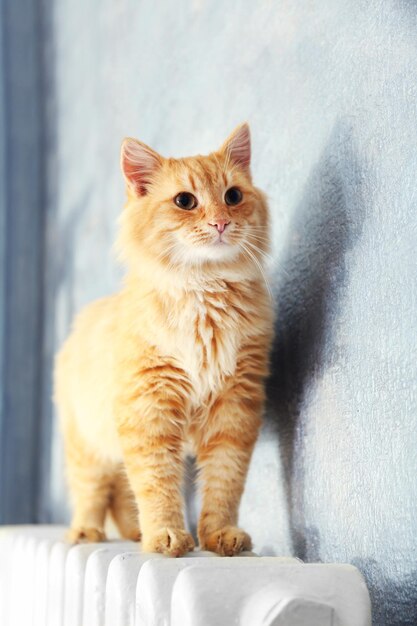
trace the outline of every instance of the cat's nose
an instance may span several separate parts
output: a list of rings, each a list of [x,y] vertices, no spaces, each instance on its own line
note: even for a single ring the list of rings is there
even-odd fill
[[[217,229],[219,233],[223,233],[226,227],[226,226],[230,224],[230,220],[220,219],[216,219],[214,220],[209,222],[209,225],[213,226]]]

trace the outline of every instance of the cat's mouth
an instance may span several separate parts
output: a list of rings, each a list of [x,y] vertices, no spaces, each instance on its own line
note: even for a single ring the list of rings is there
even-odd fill
[[[213,245],[227,245],[231,242],[226,241],[222,236],[222,234],[219,234],[219,235],[212,244]]]
[[[215,238],[215,239],[210,242],[209,241],[209,245],[220,246],[225,246],[233,244],[230,240],[229,235],[224,232],[220,232]]]
[[[221,233],[215,234],[211,232],[211,236],[207,236],[199,238],[186,240],[180,243],[180,248],[178,249],[179,255],[183,260],[193,263],[203,260],[208,261],[219,261],[230,260],[238,254],[239,250],[239,246],[234,237],[230,237],[230,234]],[[174,253],[174,260],[176,256]]]

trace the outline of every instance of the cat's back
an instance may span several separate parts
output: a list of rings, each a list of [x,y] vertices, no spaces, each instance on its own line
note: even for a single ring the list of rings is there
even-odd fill
[[[112,335],[116,326],[115,319],[118,313],[119,305],[119,295],[115,294],[94,301],[83,308],[75,318],[71,331],[68,337],[57,356],[57,367],[59,368],[61,364],[76,359],[82,361],[86,361],[95,351],[101,349],[96,343],[104,340]]]

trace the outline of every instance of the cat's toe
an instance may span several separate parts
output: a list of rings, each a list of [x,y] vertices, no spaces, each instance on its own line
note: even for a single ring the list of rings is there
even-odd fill
[[[201,548],[214,552],[222,556],[233,556],[243,551],[250,551],[252,548],[252,542],[250,537],[244,530],[231,526],[227,526],[206,536],[201,542]]]
[[[77,544],[78,543],[97,543],[102,542],[106,540],[106,536],[103,530],[101,529],[90,527],[78,527],[74,528],[70,528],[66,535],[66,539],[71,543]]]
[[[138,529],[131,529],[133,530],[125,531],[121,534],[123,538],[124,539],[136,542],[140,542],[141,540],[141,531]]]
[[[155,552],[164,554],[168,556],[179,557],[193,550],[195,546],[194,540],[190,534],[184,530],[167,527],[165,527],[147,538],[145,537],[143,541],[143,550],[147,552]]]

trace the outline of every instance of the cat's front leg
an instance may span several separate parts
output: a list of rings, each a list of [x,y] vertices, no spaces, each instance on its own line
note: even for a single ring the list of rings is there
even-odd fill
[[[189,383],[183,371],[168,363],[152,362],[124,378],[122,391],[118,399],[116,408],[118,431],[121,441],[127,474],[138,505],[142,535],[142,549],[148,552],[158,552],[172,556],[181,556],[194,548],[194,542],[191,535],[184,529],[183,503],[181,488],[183,473],[182,449],[189,391]]]
[[[238,368],[236,376],[230,383],[227,390],[215,400],[207,420],[207,428],[198,444],[197,460],[202,484],[202,509],[199,522],[198,533],[201,548],[216,552],[221,555],[230,556],[252,548],[251,538],[246,532],[237,527],[239,505],[245,482],[250,459],[260,426],[264,399],[264,393],[262,377]]]

